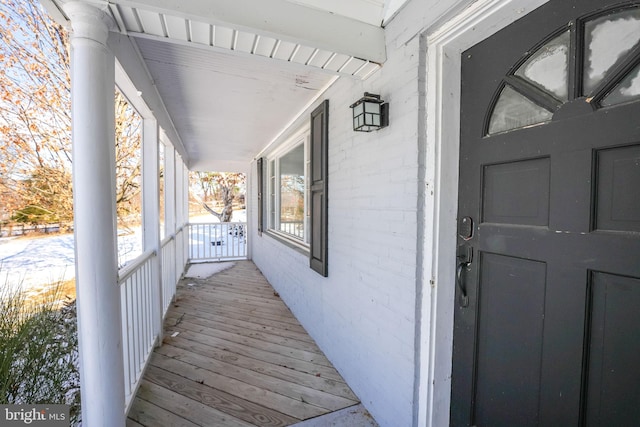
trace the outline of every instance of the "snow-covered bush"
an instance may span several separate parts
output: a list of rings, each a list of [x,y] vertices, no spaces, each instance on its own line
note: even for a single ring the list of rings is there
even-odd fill
[[[9,291],[6,285],[0,294],[0,404],[70,404],[70,414],[73,426],[78,425],[80,416],[80,384],[78,368],[77,334],[75,302],[69,302],[59,308],[59,291],[51,292],[41,300],[30,299],[18,291]]]

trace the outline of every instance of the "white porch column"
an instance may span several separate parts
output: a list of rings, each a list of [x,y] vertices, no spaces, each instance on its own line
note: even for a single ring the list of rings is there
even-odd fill
[[[181,192],[182,197],[180,203],[181,203],[180,208],[182,212],[182,225],[188,224],[189,218],[188,193],[189,179],[189,172],[187,167],[182,158],[180,158],[181,172],[181,181],[182,185]],[[184,272],[184,268],[189,257],[189,240],[188,235],[189,231],[188,226],[186,229],[185,227],[186,237],[184,240],[183,253],[183,265],[182,272]]]
[[[82,408],[83,425],[113,427],[125,425],[125,401],[121,331],[120,293],[117,281],[115,193],[114,91],[115,87],[114,56],[106,46],[109,20],[99,7],[107,7],[106,2],[90,4],[78,2],[64,4],[64,10],[70,18],[73,30],[71,38],[72,123],[75,226],[76,280]]]
[[[172,144],[166,144],[165,147],[165,236],[175,235],[177,229],[176,218],[176,193],[175,150]]]
[[[143,252],[154,250],[156,254],[152,261],[152,275],[153,294],[156,299],[154,306],[153,318],[155,323],[154,328],[154,334],[157,339],[157,344],[160,345],[162,338],[162,322],[163,314],[161,272],[160,222],[159,177],[159,132],[157,120],[150,118],[143,118],[142,154],[142,187],[143,209]]]
[[[184,210],[183,206],[184,194],[183,188],[184,190],[184,166],[181,158],[176,151],[176,221],[178,226],[183,226],[185,222],[184,217]]]
[[[176,210],[176,223],[177,227],[183,227],[185,223],[183,203],[184,197],[184,178],[184,166],[181,158],[177,152],[175,152],[175,180],[176,192],[175,196]],[[188,242],[189,238],[188,236],[189,232],[188,228],[183,228],[183,238],[176,241],[176,258],[177,262],[176,277],[176,281],[180,278],[184,270],[186,259],[186,242]]]

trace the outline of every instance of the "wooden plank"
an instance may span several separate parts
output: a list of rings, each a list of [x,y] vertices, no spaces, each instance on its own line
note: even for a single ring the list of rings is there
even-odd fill
[[[156,351],[166,356],[180,359],[180,356],[185,350],[205,357],[227,362],[253,371],[263,373],[284,380],[309,387],[354,401],[359,401],[348,385],[342,381],[322,377],[321,373],[313,374],[300,371],[290,368],[272,364],[253,358],[228,351],[210,347],[201,346],[183,345],[185,341],[176,339],[171,345],[164,345]]]
[[[296,359],[311,362],[315,364],[329,367],[333,366],[324,355],[320,353],[315,353],[290,347],[284,345],[267,342],[258,339],[250,338],[219,330],[206,328],[183,321],[175,326],[167,328],[167,334],[175,330],[180,331],[189,331],[197,333],[202,337],[195,340],[205,343],[206,337],[216,338],[249,346],[255,349],[259,349],[280,355],[284,355]]]
[[[185,297],[181,293],[179,297],[172,306],[188,305],[187,306],[214,313],[219,310],[222,311],[230,311],[239,313],[259,319],[272,320],[292,325],[293,327],[302,329],[298,321],[289,313],[277,312],[262,310],[258,308],[252,308],[244,304],[223,303],[219,301],[212,300],[204,302],[196,296]]]
[[[201,354],[205,354],[216,349],[226,351],[253,358],[275,365],[314,375],[320,375],[321,377],[343,382],[344,381],[338,372],[332,366],[328,367],[270,352],[250,347],[245,345],[205,336],[202,337],[195,333],[189,331],[185,331],[176,337],[167,338],[165,343],[187,349]]]
[[[194,366],[156,353],[151,357],[150,365],[161,368],[179,375],[184,383],[188,380],[198,382],[205,385],[277,411],[298,419],[302,420],[318,416],[330,412],[324,409],[305,402],[301,398],[296,399],[267,390],[203,369],[195,369]]]
[[[271,427],[287,426],[295,423],[297,419],[237,397],[199,382],[189,381],[179,375],[154,366],[149,366],[144,377],[158,385],[177,392],[196,401],[218,409],[235,417],[258,426]]]
[[[225,297],[222,293],[217,293],[213,295],[202,292],[196,293],[196,289],[190,292],[186,291],[180,294],[180,301],[184,302],[186,301],[195,302],[208,305],[211,304],[211,308],[220,306],[227,307],[234,307],[252,313],[259,313],[265,315],[275,316],[285,322],[298,324],[298,322],[285,305],[279,301],[265,302],[253,302],[246,300],[230,298]]]
[[[183,418],[199,425],[205,425],[225,427],[248,427],[254,425],[238,419],[190,398],[151,382],[143,380],[138,391],[137,397],[182,417]]]
[[[206,322],[207,324],[222,323],[259,332],[264,332],[305,342],[311,343],[315,345],[315,341],[306,333],[295,331],[266,324],[238,319],[229,315],[221,314],[213,314],[201,312],[195,314],[183,307],[182,314],[178,317],[176,312],[168,313],[165,322],[170,325],[170,320],[184,320],[203,325],[206,325],[200,322]]]
[[[185,312],[195,315],[202,313],[214,314],[222,315],[236,319],[255,323],[268,325],[287,330],[295,331],[306,334],[304,328],[297,322],[291,322],[289,318],[284,318],[281,316],[269,316],[247,310],[242,307],[232,308],[226,305],[213,303],[205,304],[201,304],[196,300],[179,300],[170,307],[169,314],[175,311],[180,313]]]
[[[241,266],[230,267],[234,270],[231,274],[225,270],[207,278],[190,278],[186,281],[190,283],[196,283],[205,287],[219,289],[224,289],[241,294],[248,294],[257,296],[270,297],[275,296],[274,290],[265,278],[260,276],[258,272],[254,274],[248,274],[244,273]]]
[[[257,387],[290,397],[332,411],[356,404],[358,401],[351,400],[322,391],[299,383],[281,379],[256,370],[252,370],[246,367],[240,366],[230,361],[220,360],[214,357],[206,356],[174,347],[173,351],[157,352],[167,357],[190,364],[214,373],[238,380]]]
[[[217,322],[192,316],[186,315],[180,319],[176,319],[177,326],[187,323],[193,325],[194,329],[199,327],[205,330],[217,330],[231,333],[249,338],[258,339],[270,343],[276,344],[322,355],[322,351],[313,343],[298,340],[293,338],[285,337],[275,331],[271,333],[264,330],[261,331],[226,323],[224,318],[220,318]]]
[[[209,289],[224,290],[242,295],[246,295],[259,296],[265,298],[277,298],[277,294],[272,287],[264,278],[258,277],[251,277],[242,275],[242,272],[234,267],[233,275],[221,275],[224,273],[220,273],[207,279],[195,279],[196,284],[202,285],[202,288]]]
[[[145,426],[159,426],[192,427],[198,427],[198,425],[187,420],[173,413],[144,400],[136,397],[132,406],[129,412],[129,418]]]
[[[273,291],[269,293],[266,288],[264,293],[255,288],[243,287],[236,285],[232,288],[231,286],[224,286],[216,285],[209,280],[205,283],[197,284],[188,288],[189,290],[196,291],[201,295],[205,296],[210,296],[214,298],[223,298],[235,301],[240,300],[264,305],[270,308],[282,306],[286,308],[286,305],[281,299],[275,295]]]
[[[204,289],[200,290],[191,288],[181,295],[184,299],[188,299],[196,297],[201,303],[210,303],[221,304],[245,307],[253,311],[257,311],[268,314],[283,316],[293,322],[297,322],[287,306],[278,298],[272,297],[271,299],[258,297],[251,295],[240,295],[217,289]]]
[[[141,424],[130,418],[127,418],[126,421],[126,427],[146,427]]]

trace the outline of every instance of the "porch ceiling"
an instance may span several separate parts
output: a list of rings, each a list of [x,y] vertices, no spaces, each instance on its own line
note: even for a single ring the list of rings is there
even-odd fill
[[[292,114],[301,109],[329,81],[330,75],[313,70],[294,67],[282,67],[272,61],[261,61],[224,52],[203,52],[200,48],[150,40],[140,39],[138,45],[150,73],[188,153],[190,168],[196,170],[244,170],[250,161],[278,132],[291,118]]]
[[[160,125],[169,128],[189,168],[195,170],[241,171],[246,169],[252,159],[338,77],[365,79],[379,68],[386,59],[383,22],[394,14],[407,0],[113,0],[100,2],[84,0],[93,4],[99,3],[112,17],[117,26],[114,31],[130,38],[156,91],[168,121]],[[58,21],[65,21],[64,0],[40,0]],[[143,91],[143,98],[151,95]]]

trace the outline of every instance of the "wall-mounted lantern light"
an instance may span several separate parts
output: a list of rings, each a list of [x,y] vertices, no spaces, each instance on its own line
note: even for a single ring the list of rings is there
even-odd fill
[[[363,97],[350,106],[353,113],[353,127],[354,131],[369,132],[388,126],[388,104],[381,100],[379,95],[369,93],[365,92]]]

